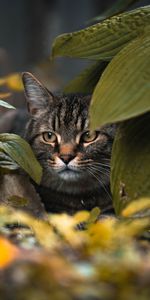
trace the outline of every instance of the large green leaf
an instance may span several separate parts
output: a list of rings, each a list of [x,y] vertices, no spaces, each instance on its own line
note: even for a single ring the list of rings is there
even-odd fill
[[[101,75],[101,74],[105,68],[107,66],[108,62],[98,62],[84,70],[82,73],[73,80],[64,88],[64,92],[67,93],[76,93],[80,92],[85,93],[92,93]]]
[[[36,159],[32,150],[29,144],[23,139],[17,135],[4,133],[5,134],[0,134],[0,150],[5,152],[7,154],[22,168],[28,173],[35,182],[40,183],[41,178],[42,174],[42,169],[40,165]]]
[[[115,55],[128,43],[133,39],[142,34],[144,30],[145,26],[149,25],[150,11],[150,6],[144,6],[146,7],[136,9],[132,11],[121,14],[113,17],[95,25],[91,26],[87,28],[73,33],[65,34],[58,36],[53,43],[52,52],[52,57],[62,56],[66,56],[84,58],[92,59],[97,60],[109,60]]]
[[[15,109],[15,107],[8,103],[2,100],[0,100],[0,106],[2,106],[6,108],[13,109]]]
[[[129,44],[119,53],[115,56],[103,73],[101,79],[97,85],[93,95],[93,99],[91,105],[90,111],[91,121],[91,127],[95,128],[105,123],[109,123],[124,120],[141,114],[149,110],[150,110],[150,40],[149,30],[146,33],[140,36],[133,41]]]
[[[113,146],[111,168],[111,188],[113,196],[115,210],[119,214],[125,206],[132,200],[137,199],[141,197],[150,197],[150,113],[147,113],[139,117],[123,122],[120,126]]]

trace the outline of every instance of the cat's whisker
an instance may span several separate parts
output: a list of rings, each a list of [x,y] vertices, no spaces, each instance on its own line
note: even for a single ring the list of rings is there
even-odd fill
[[[110,165],[102,164],[96,164],[92,163],[94,164],[89,164],[90,168],[91,166],[99,170],[101,168],[103,168],[107,170],[110,169]]]
[[[99,162],[95,162],[91,160],[84,160],[86,161],[81,161],[77,164],[80,165],[86,165],[87,164],[91,166],[100,166],[109,167],[110,169],[110,164],[106,164]]]
[[[82,160],[78,161],[78,164],[84,164],[89,163],[87,164],[92,163],[92,160],[90,159],[85,159],[87,160]]]
[[[62,189],[61,188],[63,185],[63,181],[61,181],[57,188],[58,191]]]
[[[101,161],[98,161],[92,160],[93,163],[99,163],[97,164],[102,163],[104,162],[105,164],[105,160],[103,158],[102,156]],[[110,159],[106,161],[106,162],[110,162]]]
[[[111,194],[109,193],[106,187],[103,182],[102,180],[101,182],[102,184],[104,189],[106,192],[110,200],[112,200]]]
[[[104,163],[110,163],[110,160],[106,161],[102,159],[101,158],[101,162],[93,161],[93,163],[98,164],[104,164],[102,163],[106,164]]]
[[[90,167],[98,171],[98,173],[101,169],[102,170],[110,172],[110,168],[105,166],[106,167],[102,166],[93,166],[91,165]]]
[[[87,169],[87,170],[92,176],[96,178],[99,183],[101,184],[101,182],[99,178],[93,173],[91,169]]]
[[[94,173],[98,175],[102,174],[108,177],[109,179],[110,175],[110,172],[105,170],[106,171],[102,170],[98,170],[94,168],[91,168],[91,169]]]
[[[48,165],[54,167],[55,167],[55,163],[49,162],[48,161]]]
[[[103,174],[107,173],[110,174],[110,169],[107,169],[103,167],[98,168],[91,166],[91,169],[95,170],[97,173],[101,172],[101,171],[105,173]]]
[[[110,163],[111,161],[111,159],[107,159],[103,158],[101,160],[105,163]]]
[[[58,166],[52,166],[52,169],[61,171],[62,169],[63,171],[64,167],[61,167],[61,168]]]
[[[89,166],[89,163],[87,162],[83,163],[78,163],[74,166],[78,167],[82,167],[80,168],[85,167]]]
[[[89,166],[90,168],[98,172],[102,171],[101,170],[105,172],[110,173],[110,168],[108,168],[101,166],[96,167],[98,166]]]
[[[102,156],[102,159],[105,160],[106,160],[110,161],[111,157],[110,156],[104,157],[106,156]]]
[[[110,167],[110,164],[107,164],[99,162],[93,162],[93,165],[108,166]]]
[[[111,201],[112,199],[111,194],[109,193],[105,185],[104,184],[104,183],[101,179],[101,182],[103,186],[103,187],[107,194],[110,199]]]
[[[103,187],[109,198],[111,199],[111,195],[110,194],[107,190],[102,180],[97,177],[92,171],[92,170],[87,169],[92,176],[96,178],[99,183],[102,184]]]
[[[95,175],[100,175],[100,173],[104,175],[110,175],[109,171],[104,170],[106,171],[102,170],[100,170],[91,166],[88,168],[88,169],[92,171]]]

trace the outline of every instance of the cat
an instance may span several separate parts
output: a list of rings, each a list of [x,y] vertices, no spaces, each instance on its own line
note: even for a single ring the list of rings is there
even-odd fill
[[[25,72],[22,77],[29,116],[29,120],[26,127],[25,138],[31,146],[38,160],[43,168],[43,176],[40,186],[35,185],[37,191],[41,197],[47,211],[56,213],[64,211],[71,214],[81,210],[89,210],[96,206],[100,207],[103,213],[112,209],[112,199],[110,191],[110,163],[112,147],[116,129],[116,124],[103,126],[94,131],[89,130],[89,121],[88,112],[91,99],[91,95],[77,94],[73,94],[61,95],[53,94],[45,88],[43,84],[38,81],[31,73]]]

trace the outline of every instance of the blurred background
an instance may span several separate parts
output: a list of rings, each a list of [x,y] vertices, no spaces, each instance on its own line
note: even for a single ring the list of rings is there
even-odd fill
[[[57,0],[0,0],[0,99],[4,99],[17,107],[23,107],[25,103],[22,87],[22,83],[19,76],[20,83],[18,83],[18,78],[14,77],[7,78],[8,75],[17,72],[30,71],[52,91],[57,90],[61,90],[64,85],[78,74],[87,64],[86,60],[63,58],[56,59],[54,62],[50,61],[51,47],[54,40],[58,35],[82,29],[93,24],[91,20],[95,17],[101,14],[117,2],[113,0]],[[4,110],[8,115],[13,113],[0,106],[0,131],[6,130],[7,119],[4,115]],[[130,9],[150,4],[150,0],[140,0],[130,6]],[[8,98],[5,93],[12,92]]]
[[[0,76],[4,76],[11,72],[22,71],[28,71],[35,68],[35,72],[40,73],[40,68],[44,70],[46,76],[53,77],[54,84],[61,86],[76,75],[87,63],[80,60],[67,59],[57,59],[55,67],[49,61],[47,67],[47,60],[50,56],[52,43],[55,37],[62,33],[76,31],[88,25],[88,21],[94,17],[100,14],[116,2],[113,0],[78,0],[74,1],[66,0],[7,0],[0,0]],[[138,6],[150,4],[150,0],[143,1],[139,1],[134,5],[132,5],[130,9]]]

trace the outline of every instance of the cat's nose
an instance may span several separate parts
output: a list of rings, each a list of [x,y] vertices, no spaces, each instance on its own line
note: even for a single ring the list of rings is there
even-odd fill
[[[61,144],[60,147],[59,154],[59,158],[66,164],[67,164],[73,159],[75,155],[74,154],[74,145],[71,143],[63,143],[65,144]]]
[[[64,154],[59,156],[62,161],[66,164],[67,164],[75,157],[71,154]]]

